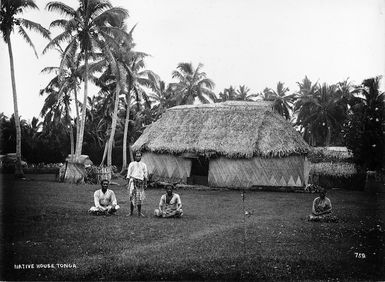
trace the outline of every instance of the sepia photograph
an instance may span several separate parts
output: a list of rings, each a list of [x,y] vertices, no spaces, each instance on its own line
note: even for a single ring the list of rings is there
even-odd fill
[[[385,0],[0,0],[0,281],[385,281]]]

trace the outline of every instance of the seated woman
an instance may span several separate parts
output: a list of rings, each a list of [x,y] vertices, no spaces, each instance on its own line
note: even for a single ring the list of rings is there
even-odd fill
[[[160,217],[168,218],[173,217],[181,217],[183,214],[183,210],[181,209],[182,205],[181,200],[179,195],[175,193],[173,193],[173,185],[167,185],[166,188],[167,193],[161,196],[160,202],[159,205],[159,209],[155,209],[154,214],[155,216]]]
[[[321,188],[320,192],[319,197],[315,198],[313,202],[312,210],[312,214],[309,216],[309,220],[312,221],[336,221],[336,217],[331,215],[332,213],[332,207],[330,199],[326,197],[326,190]]]

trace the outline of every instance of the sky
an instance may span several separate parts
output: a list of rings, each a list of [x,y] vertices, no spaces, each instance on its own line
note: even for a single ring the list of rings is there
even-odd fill
[[[152,55],[146,59],[146,68],[154,71],[167,83],[172,82],[171,74],[180,62],[191,62],[195,67],[201,62],[204,66],[202,70],[216,83],[214,91],[217,94],[230,86],[246,85],[254,93],[260,92],[266,87],[274,88],[279,80],[289,87],[291,93],[298,90],[297,83],[307,75],[313,82],[325,82],[331,84],[349,78],[353,83],[360,84],[363,79],[379,75],[385,75],[385,0],[176,0],[111,0],[112,5],[127,8],[130,16],[126,23],[129,29],[137,24],[133,35],[137,50]],[[35,57],[33,50],[15,32],[11,37],[14,56],[19,113],[23,119],[29,120],[39,115],[45,98],[38,94],[40,89],[45,87],[53,75],[41,74],[41,70],[47,66],[59,66],[59,58],[54,50],[42,56],[41,52],[48,42],[30,30],[29,34],[36,47],[39,57]],[[2,39],[0,45],[0,111],[9,117],[13,112],[13,105],[8,48]],[[48,29],[50,21],[63,17],[57,13],[45,11],[45,6],[49,1],[35,0],[41,11],[28,10],[20,16],[38,22]],[[77,7],[77,1],[73,0],[62,1],[73,7]],[[97,88],[91,88],[90,96],[96,94]],[[54,36],[59,30],[52,30]],[[384,89],[385,77],[381,87]]]

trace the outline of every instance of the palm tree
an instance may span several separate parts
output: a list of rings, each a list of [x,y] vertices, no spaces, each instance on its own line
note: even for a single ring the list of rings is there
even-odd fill
[[[149,78],[155,76],[153,72],[145,69],[144,58],[148,55],[141,52],[132,51],[123,53],[125,55],[122,59],[123,65],[126,71],[127,90],[125,93],[125,117],[123,139],[123,159],[121,173],[125,172],[127,165],[127,151],[128,131],[130,119],[130,110],[132,98],[135,97],[137,105],[137,109],[139,110],[140,101],[144,99],[146,107],[151,108],[151,103],[150,98],[144,88],[152,88],[152,82]],[[133,160],[131,156],[132,152],[128,144],[130,153],[130,160]]]
[[[273,101],[273,109],[288,120],[290,120],[290,112],[293,108],[292,104],[293,104],[295,98],[294,94],[289,95],[285,94],[289,91],[289,88],[285,87],[283,82],[278,82],[277,85],[276,90],[274,90],[270,88],[265,88],[264,92],[263,93],[263,100],[272,101]]]
[[[79,49],[84,62],[85,69],[84,72],[84,92],[79,133],[77,137],[75,155],[75,161],[78,161],[82,151],[86,114],[86,108],[88,93],[89,67],[89,61],[96,59],[95,53],[99,50],[111,62],[116,61],[111,50],[113,48],[119,49],[119,43],[115,39],[117,34],[122,35],[118,38],[123,41],[129,41],[131,40],[125,31],[121,29],[122,23],[128,15],[127,10],[117,7],[113,7],[109,1],[95,0],[79,0],[79,6],[76,10],[69,6],[61,2],[49,2],[46,7],[50,11],[57,11],[70,19],[59,19],[52,22],[49,27],[61,27],[64,31],[50,41],[42,53],[64,42],[69,42],[64,50],[60,66],[66,65],[66,61],[70,59]],[[74,181],[82,180],[83,175],[73,176]]]
[[[76,56],[65,62],[69,65],[60,67],[46,67],[40,72],[45,73],[50,73],[54,72],[56,75],[40,93],[42,96],[44,93],[48,94],[40,116],[45,117],[44,120],[45,125],[53,121],[57,126],[57,122],[61,122],[62,115],[64,112],[63,122],[69,127],[71,152],[71,161],[74,161],[75,153],[72,119],[70,113],[71,92],[74,92],[74,97],[76,112],[76,121],[80,121],[79,109],[79,105],[77,96],[77,92],[79,88],[80,82],[84,68],[80,66],[80,58],[79,54],[74,54]],[[57,45],[57,49],[62,57],[63,51],[61,47]],[[77,132],[76,136],[79,134],[79,127],[77,124],[76,128]],[[62,107],[64,104],[64,110]],[[59,75],[61,70],[61,75]]]
[[[37,57],[36,50],[32,42],[25,29],[33,30],[41,34],[45,38],[49,39],[49,31],[44,28],[39,24],[26,19],[17,17],[17,15],[28,9],[39,9],[33,0],[1,0],[0,21],[0,30],[4,40],[7,44],[10,62],[11,77],[14,107],[14,112],[16,132],[16,156],[15,177],[20,178],[24,177],[21,165],[21,132],[17,98],[16,83],[14,64],[11,40],[10,36],[17,26],[18,32],[23,38],[33,49]]]
[[[306,76],[301,82],[297,82],[298,87],[299,85],[299,90],[296,94],[294,106],[294,112],[296,116],[296,121],[295,125],[299,126],[303,132],[303,138],[311,145],[315,145],[315,138],[313,133],[310,127],[306,124],[304,124],[304,120],[311,114],[312,110],[311,106],[314,102],[314,98],[320,86],[317,82],[313,84],[309,78]]]
[[[55,126],[65,125],[68,129],[70,135],[71,157],[72,159],[74,156],[74,138],[72,120],[70,113],[70,106],[71,100],[70,93],[73,87],[77,88],[77,85],[73,85],[72,77],[67,77],[67,79],[59,83],[59,78],[57,74],[48,84],[45,88],[40,90],[40,95],[47,94],[43,107],[40,114],[44,119],[44,125],[52,124]],[[54,69],[46,68],[41,71],[44,72]]]
[[[118,111],[119,107],[120,97],[121,91],[125,88],[123,79],[125,75],[121,65],[118,64],[116,68],[112,74],[112,68],[109,66],[106,71],[102,75],[99,80],[100,82],[96,84],[102,87],[102,92],[105,92],[109,98],[104,100],[104,106],[110,108],[111,122],[111,128],[108,141],[107,150],[107,166],[112,166],[112,150],[116,128]],[[101,164],[103,164],[103,159]],[[106,102],[111,101],[108,103]]]
[[[256,94],[249,94],[250,89],[244,85],[240,85],[238,90],[236,90],[236,100],[243,101],[253,101],[255,100],[251,99],[259,96]]]
[[[209,99],[215,102],[217,98],[212,90],[215,86],[214,82],[208,78],[205,72],[201,72],[202,64],[199,64],[195,70],[191,63],[179,63],[176,70],[172,72],[172,78],[176,78],[178,82],[174,84],[176,89],[177,96],[175,97],[177,105],[186,104],[193,104],[196,98],[203,103],[210,103]]]
[[[303,105],[299,109],[300,113],[298,117],[297,123],[305,128],[308,128],[315,141],[315,145],[320,145],[329,146],[331,141],[333,131],[337,132],[341,129],[346,117],[346,112],[344,106],[340,102],[340,98],[337,92],[337,85],[332,85],[323,84],[312,96],[308,95],[305,99],[303,96],[299,105]]]
[[[167,109],[176,105],[175,100],[175,93],[172,88],[170,84],[166,84],[166,82],[162,81],[158,75],[154,74],[148,74],[148,77],[151,83],[151,87],[152,93],[149,94],[150,99],[154,104],[151,109],[152,109],[154,120],[155,122]]]

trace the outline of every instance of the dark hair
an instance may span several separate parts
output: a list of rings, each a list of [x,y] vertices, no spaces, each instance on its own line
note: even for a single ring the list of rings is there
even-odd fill
[[[106,183],[109,184],[109,180],[105,179],[104,179],[102,180],[101,181],[101,186],[104,182],[108,182]]]
[[[174,185],[170,184],[168,184],[166,185],[165,186],[166,191],[168,188],[174,189]]]

